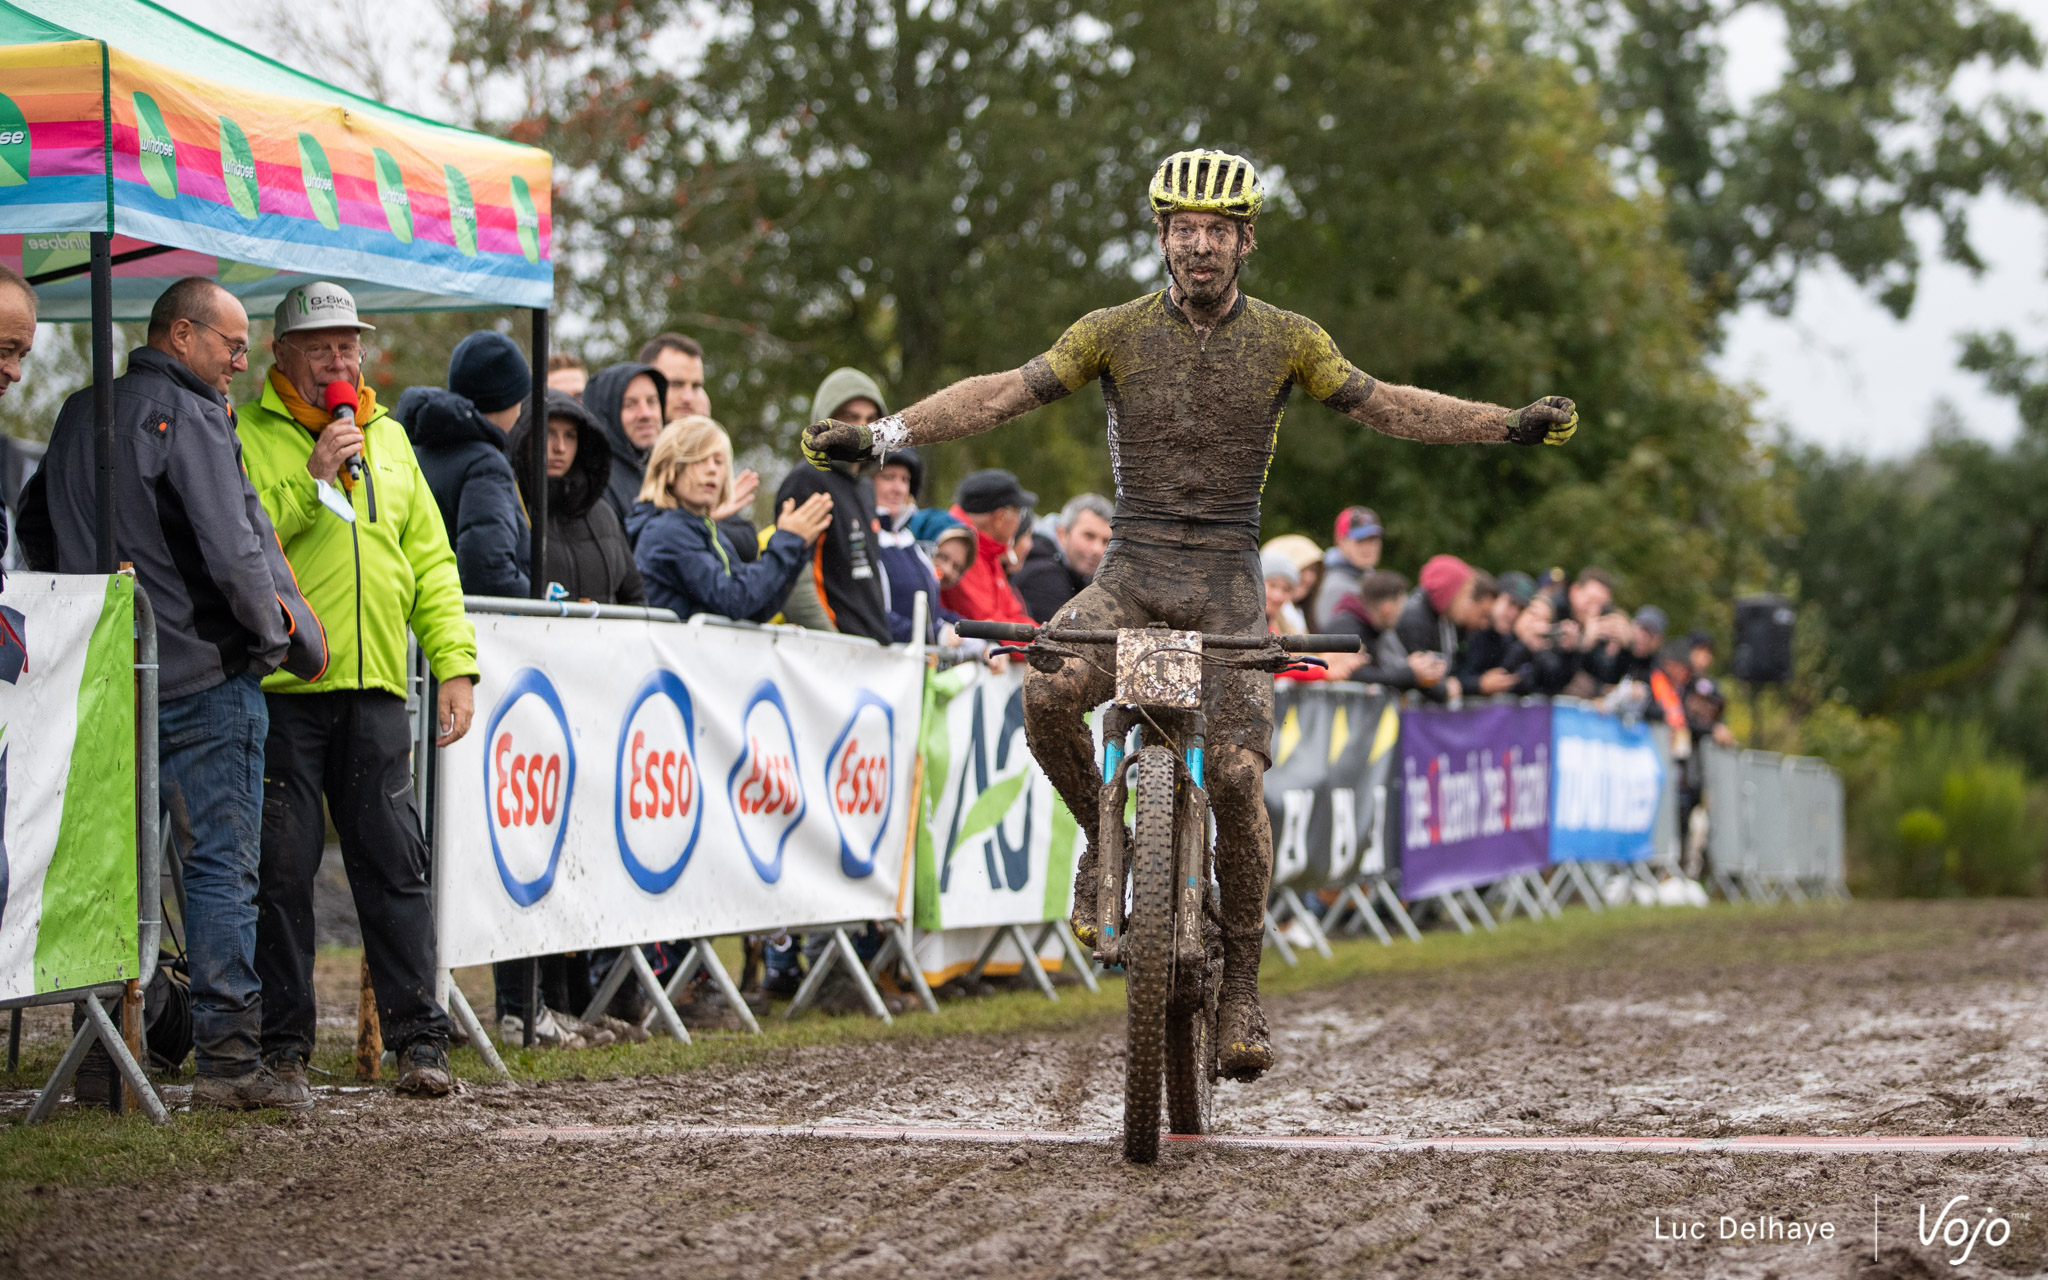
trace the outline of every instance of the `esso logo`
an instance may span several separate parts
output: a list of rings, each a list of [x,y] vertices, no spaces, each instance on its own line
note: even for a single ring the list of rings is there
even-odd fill
[[[651,673],[635,692],[622,723],[618,745],[614,810],[616,841],[625,869],[636,884],[650,894],[661,894],[673,886],[686,867],[700,831],[704,805],[700,774],[694,752],[694,708],[686,686],[676,674],[664,670]]]
[[[780,879],[785,844],[801,822],[807,808],[793,728],[781,692],[772,681],[763,681],[746,702],[741,724],[743,748],[727,780],[728,797],[744,848],[763,882],[772,884]]]
[[[861,690],[854,712],[828,752],[824,772],[825,794],[839,836],[841,869],[848,878],[864,878],[872,873],[890,814],[893,782],[894,728],[893,708],[869,690]]]
[[[536,668],[523,668],[512,677],[491,716],[484,738],[484,776],[487,823],[498,873],[509,896],[521,906],[530,906],[547,894],[552,886],[565,839],[574,784],[576,760],[569,726],[559,695],[547,677]]]

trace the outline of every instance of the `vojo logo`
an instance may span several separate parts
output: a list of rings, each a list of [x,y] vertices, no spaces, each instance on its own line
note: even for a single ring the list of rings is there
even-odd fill
[[[155,194],[165,199],[174,199],[178,193],[175,141],[156,103],[148,93],[137,92],[132,95],[138,139],[140,172]]]
[[[15,103],[4,94],[0,94],[0,187],[27,184],[30,173],[31,140],[29,128],[24,115]]]
[[[372,148],[378,194],[392,232],[401,243],[410,244],[413,238],[413,216],[401,169],[394,157],[382,148]]]
[[[530,264],[539,260],[538,213],[528,185],[523,177],[515,175],[510,181],[517,232],[523,255]]]
[[[444,165],[443,173],[446,184],[449,223],[456,248],[463,256],[474,257],[477,252],[477,221],[475,203],[469,183],[461,171],[452,165]]]
[[[553,885],[566,835],[576,767],[573,742],[560,698],[548,677],[536,668],[523,668],[510,679],[487,725],[483,763],[487,822],[496,867],[506,892],[519,906],[530,906],[544,897]]]
[[[324,228],[335,231],[339,227],[338,208],[333,173],[319,141],[310,134],[300,132],[297,136],[303,186],[314,216]]]
[[[744,848],[763,882],[772,884],[780,880],[785,843],[801,822],[807,808],[793,728],[781,692],[772,680],[764,680],[747,700],[741,723],[743,748],[727,779],[728,798]]]
[[[236,122],[224,115],[219,118],[219,148],[224,186],[232,207],[245,219],[256,219],[259,209],[259,186],[253,152],[246,134]]]
[[[629,877],[644,891],[659,895],[672,887],[685,869],[701,829],[704,802],[694,748],[693,704],[685,684],[674,673],[664,670],[651,673],[640,685],[628,707],[619,736],[614,811],[616,842]]]
[[[893,785],[894,733],[893,709],[882,699],[866,689],[861,690],[854,711],[827,754],[824,771],[825,795],[840,841],[839,855],[842,872],[849,878],[862,878],[872,874],[890,814]]]

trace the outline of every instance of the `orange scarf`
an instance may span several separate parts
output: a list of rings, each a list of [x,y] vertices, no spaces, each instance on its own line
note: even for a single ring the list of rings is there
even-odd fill
[[[273,366],[268,375],[268,383],[295,421],[316,436],[332,421],[333,415],[326,410],[312,405],[299,395],[295,387]],[[359,425],[368,422],[376,413],[377,406],[374,390],[359,379],[356,390],[358,402],[354,418]],[[344,490],[352,490],[353,482],[345,468],[338,477]],[[364,451],[367,457],[367,432]]]

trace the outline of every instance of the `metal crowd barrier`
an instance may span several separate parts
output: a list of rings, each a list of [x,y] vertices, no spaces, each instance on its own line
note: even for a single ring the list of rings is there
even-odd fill
[[[1840,777],[1821,760],[1761,751],[1724,749],[1708,745],[1704,750],[1706,800],[1709,824],[1709,856],[1715,883],[1729,899],[1771,902],[1784,897],[1799,902],[1811,897],[1846,898],[1843,789]]]
[[[118,998],[124,1001],[124,1020],[141,1018],[142,995],[155,973],[162,930],[161,889],[164,833],[160,815],[158,736],[159,661],[154,615],[147,593],[139,583],[134,586],[137,704],[135,730],[137,806],[138,917],[138,978],[43,993],[0,1003],[10,1014],[9,1070],[16,1067],[22,1008],[67,1004],[83,1010],[84,1021],[30,1109],[25,1122],[33,1126],[47,1119],[95,1041],[104,1045],[122,1081],[132,1090],[153,1122],[166,1125],[171,1118],[145,1072],[101,1003],[103,999]],[[124,1103],[118,1087],[111,1102],[118,1111]]]

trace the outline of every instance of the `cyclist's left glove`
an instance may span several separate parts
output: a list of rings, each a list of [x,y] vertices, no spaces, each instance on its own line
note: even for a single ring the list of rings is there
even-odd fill
[[[872,426],[850,424],[824,419],[803,430],[801,441],[802,452],[807,461],[818,470],[828,470],[833,462],[856,463],[868,460],[874,455],[875,435]]]
[[[1578,415],[1573,400],[1560,396],[1548,396],[1522,409],[1510,412],[1507,421],[1506,442],[1524,445],[1564,445],[1574,434],[1578,425]]]

